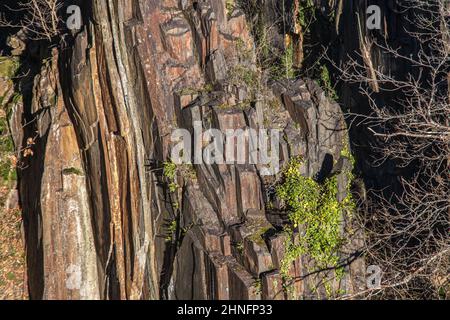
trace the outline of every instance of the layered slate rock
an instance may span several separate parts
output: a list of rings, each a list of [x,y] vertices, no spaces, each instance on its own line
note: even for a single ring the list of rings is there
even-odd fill
[[[29,173],[23,173],[21,194],[27,225],[30,288],[33,298],[168,299],[291,299],[328,297],[320,283],[325,275],[320,272],[310,275],[315,264],[305,255],[293,261],[289,271],[293,284],[285,283],[280,271],[285,254],[285,234],[282,228],[289,222],[282,203],[274,195],[274,186],[281,180],[281,172],[267,177],[261,174],[268,165],[247,163],[179,165],[173,182],[164,173],[164,163],[170,160],[173,129],[184,129],[193,134],[196,123],[203,129],[280,129],[280,169],[298,155],[305,159],[302,174],[319,179],[335,173],[339,175],[339,192],[346,194],[344,173],[334,168],[345,161],[342,152],[348,142],[346,127],[340,107],[328,98],[320,87],[311,80],[287,80],[272,82],[266,81],[256,66],[255,46],[243,12],[237,8],[228,13],[225,0],[201,1],[120,0],[114,3],[93,0],[93,17],[76,36],[71,48],[55,53],[35,79],[31,112],[38,119],[31,129],[40,131],[34,147],[38,156],[29,159]],[[333,291],[348,290],[359,285],[358,275],[364,267],[362,263],[348,266],[351,272],[338,283],[333,283]],[[35,175],[39,179],[34,188],[27,186]]]

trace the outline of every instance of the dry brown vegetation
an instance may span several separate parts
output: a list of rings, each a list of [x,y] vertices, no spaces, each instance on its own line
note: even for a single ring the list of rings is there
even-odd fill
[[[3,207],[0,208],[0,300],[12,300],[27,299],[27,294],[25,276],[25,258],[24,247],[21,234],[21,228],[22,220],[20,210],[14,209],[10,210]],[[9,191],[7,188],[1,188],[0,193],[0,200],[4,200]]]

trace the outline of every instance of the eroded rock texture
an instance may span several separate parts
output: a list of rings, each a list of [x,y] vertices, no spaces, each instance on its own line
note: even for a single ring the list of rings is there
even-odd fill
[[[30,296],[36,299],[272,299],[327,298],[329,294],[321,283],[328,271],[313,273],[314,265],[306,255],[297,259],[289,272],[295,282],[286,290],[279,270],[285,254],[285,234],[281,231],[287,218],[282,206],[273,198],[274,186],[282,175],[262,176],[260,166],[245,164],[180,166],[177,171],[175,192],[170,191],[161,167],[170,157],[172,131],[178,127],[192,131],[197,120],[205,129],[276,128],[282,131],[280,153],[283,165],[298,155],[305,159],[303,174],[320,179],[336,173],[339,177],[339,198],[345,194],[347,182],[343,168],[352,168],[342,151],[348,143],[346,126],[339,106],[328,98],[318,85],[310,80],[268,82],[256,69],[254,43],[243,12],[226,6],[226,1],[127,0],[99,1],[84,9],[84,29],[75,35],[73,44],[60,51],[54,50],[35,77],[29,110],[15,112],[23,124],[30,122],[20,133],[23,148],[31,148],[33,156],[22,157],[23,169],[20,174],[20,195],[24,214]],[[357,260],[346,266],[344,278],[332,283],[333,292],[352,292],[362,284],[363,261]],[[348,247],[345,254],[351,257],[359,246],[355,239]]]

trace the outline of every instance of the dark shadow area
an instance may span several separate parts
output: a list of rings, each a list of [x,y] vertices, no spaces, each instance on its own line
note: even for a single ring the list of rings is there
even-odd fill
[[[332,155],[328,153],[327,153],[324,158],[320,171],[317,174],[316,178],[317,182],[321,184],[325,182],[325,180],[329,177],[333,170],[334,164],[334,159]]]
[[[19,9],[18,2],[17,0],[2,0],[0,4],[0,17],[2,17],[6,20],[16,23],[20,20],[20,14],[13,11]],[[13,34],[17,33],[20,29],[8,27],[0,27],[0,55],[7,56],[11,55],[11,48],[7,44],[8,37]]]
[[[42,299],[44,287],[44,276],[42,230],[42,217],[40,203],[41,187],[48,131],[37,134],[40,130],[37,123],[38,119],[50,119],[49,110],[45,108],[35,111],[33,107],[33,83],[34,79],[41,69],[42,61],[50,55],[44,42],[26,42],[24,52],[19,56],[20,66],[13,80],[16,92],[22,94],[23,108],[21,123],[22,127],[23,137],[21,145],[14,146],[19,155],[18,160],[20,164],[17,169],[17,179],[19,194],[19,202],[22,209],[22,214],[26,251],[28,288],[30,299]],[[4,53],[11,53],[5,39],[18,31],[12,28],[1,28],[2,39],[0,49]],[[26,147],[28,138],[34,138],[34,143],[32,147],[33,157],[26,158],[21,151]]]

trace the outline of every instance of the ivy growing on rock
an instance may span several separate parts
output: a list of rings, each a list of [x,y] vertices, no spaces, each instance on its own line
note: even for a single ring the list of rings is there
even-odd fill
[[[290,226],[285,228],[288,235],[285,245],[286,250],[281,269],[282,276],[287,278],[291,264],[302,254],[308,254],[315,262],[319,269],[337,267],[339,262],[339,253],[344,241],[341,230],[343,215],[354,210],[355,205],[351,193],[347,192],[347,196],[340,202],[337,197],[338,191],[337,176],[327,178],[324,183],[320,184],[312,178],[303,176],[299,169],[303,162],[300,158],[294,158],[284,170],[284,180],[277,188],[277,195],[283,201],[289,213]],[[300,231],[297,238],[294,234],[296,230]],[[350,188],[351,181],[348,182],[348,192]]]
[[[168,178],[168,183],[169,191],[172,193],[176,192],[179,186],[176,182],[176,176],[177,168],[176,164],[171,161],[165,161],[163,165],[163,171],[164,177]]]

